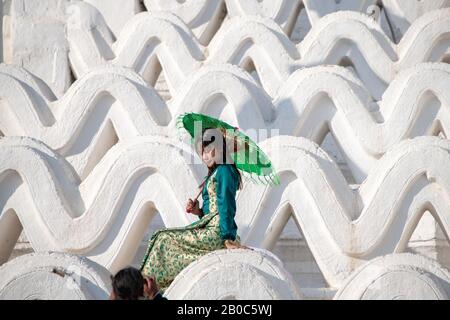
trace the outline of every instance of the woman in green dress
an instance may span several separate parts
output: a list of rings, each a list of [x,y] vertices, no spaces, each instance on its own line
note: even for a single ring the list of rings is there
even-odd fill
[[[149,241],[149,245],[141,266],[141,271],[144,276],[154,277],[164,291],[179,273],[191,263],[202,256],[218,249],[228,249],[243,248],[240,244],[235,221],[236,205],[235,197],[237,190],[241,188],[242,182],[241,174],[231,159],[225,139],[220,130],[216,129],[207,129],[202,131],[201,139],[195,143],[197,150],[208,169],[208,175],[201,186],[203,203],[200,209],[198,200],[189,199],[187,204],[186,211],[198,216],[199,220],[185,227],[164,229],[155,232]]]

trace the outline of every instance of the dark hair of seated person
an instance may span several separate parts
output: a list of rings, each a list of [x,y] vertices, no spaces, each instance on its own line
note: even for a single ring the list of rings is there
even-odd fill
[[[138,269],[132,267],[128,267],[119,271],[112,279],[112,288],[117,300],[136,300],[140,299],[144,297],[144,287],[145,281],[141,273]]]

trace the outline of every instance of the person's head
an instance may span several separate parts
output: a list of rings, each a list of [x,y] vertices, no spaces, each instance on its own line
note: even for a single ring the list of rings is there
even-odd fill
[[[238,188],[241,188],[242,182],[241,175],[234,162],[230,154],[229,147],[223,134],[219,129],[205,128],[202,131],[201,139],[198,139],[197,144],[197,150],[203,162],[208,168],[208,174],[211,174],[215,167],[220,164],[229,164],[233,165],[238,173],[239,177],[239,181]]]
[[[112,290],[110,298],[113,300],[136,300],[144,297],[144,294],[148,295],[151,299],[158,291],[158,288],[154,277],[144,278],[139,270],[130,266],[119,271],[112,279]]]
[[[213,168],[218,164],[226,162],[226,150],[222,147],[224,147],[223,136],[219,130],[215,129],[203,129],[202,132],[201,138],[198,142],[198,146],[197,147],[202,160],[205,165],[209,168]]]

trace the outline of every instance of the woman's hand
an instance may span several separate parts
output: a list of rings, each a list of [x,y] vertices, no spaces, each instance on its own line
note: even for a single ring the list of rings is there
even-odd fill
[[[199,201],[197,200],[193,201],[192,199],[189,199],[186,207],[186,211],[189,213],[191,213],[198,216],[201,215],[202,211],[199,207]]]
[[[252,250],[251,248],[244,246],[243,246],[236,242],[231,240],[225,240],[225,245],[226,249],[248,249]]]

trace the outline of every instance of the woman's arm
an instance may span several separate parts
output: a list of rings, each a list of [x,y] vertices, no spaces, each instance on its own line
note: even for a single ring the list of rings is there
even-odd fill
[[[224,168],[217,172],[218,176],[217,183],[217,198],[220,221],[221,238],[224,240],[224,244],[227,249],[253,249],[241,245],[236,241],[237,231],[237,226],[234,219],[236,211],[236,203],[235,199],[239,179],[233,168],[229,166],[220,166]]]
[[[238,178],[230,165],[221,165],[217,170],[216,178],[217,182],[216,190],[217,196],[217,202],[220,219],[220,226],[221,238],[224,240],[236,240],[237,226],[234,220],[236,209],[236,203],[235,198],[238,185]]]

